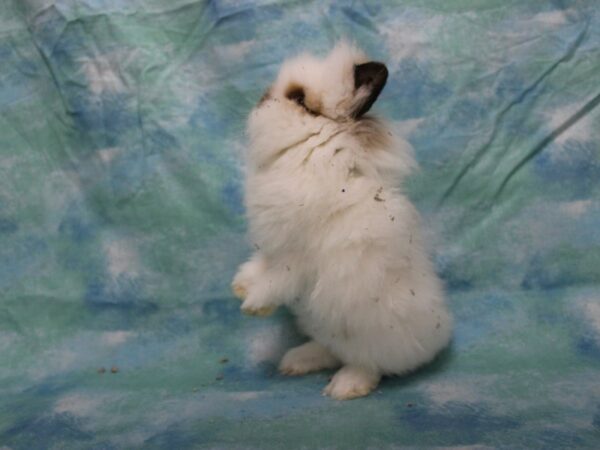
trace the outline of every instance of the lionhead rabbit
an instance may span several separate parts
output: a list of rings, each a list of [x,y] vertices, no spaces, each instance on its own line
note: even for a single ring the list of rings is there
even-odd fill
[[[366,395],[376,387],[382,375],[405,373],[429,361],[450,341],[452,322],[444,303],[443,290],[424,249],[417,210],[398,188],[400,182],[415,166],[409,144],[393,135],[381,121],[367,114],[386,83],[388,72],[384,64],[370,61],[354,46],[341,42],[324,59],[304,54],[284,63],[276,80],[251,113],[248,123],[250,146],[247,156],[246,202],[251,238],[257,250],[250,260],[241,266],[233,282],[234,293],[243,300],[242,311],[252,315],[267,315],[280,305],[286,305],[296,316],[299,327],[312,340],[288,351],[280,363],[280,371],[291,376],[324,369],[340,367],[323,393],[337,399],[348,399]]]

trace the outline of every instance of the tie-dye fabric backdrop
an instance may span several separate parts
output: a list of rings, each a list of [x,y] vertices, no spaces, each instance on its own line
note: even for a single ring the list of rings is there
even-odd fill
[[[284,1],[102,0],[3,0],[0,13],[0,449],[74,448],[363,448],[477,446],[512,448],[600,447],[600,4],[596,1],[446,0],[288,2]],[[453,345],[435,363],[411,376],[385,380],[371,397],[340,403],[319,395],[330,373],[291,379],[276,374],[276,362],[286,347],[301,341],[285,311],[265,320],[242,316],[228,286],[237,265],[248,255],[241,185],[244,119],[269,83],[283,58],[305,49],[323,53],[341,36],[349,37],[390,68],[390,80],[373,111],[390,119],[413,144],[422,170],[408,182],[407,191],[424,215],[438,271],[445,281],[456,324]]]

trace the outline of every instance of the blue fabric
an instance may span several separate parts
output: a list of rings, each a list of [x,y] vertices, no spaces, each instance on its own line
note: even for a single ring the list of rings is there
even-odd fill
[[[596,1],[549,2],[492,0],[323,1],[7,0],[0,5],[0,448],[368,448],[480,446],[512,448],[600,448],[600,10]],[[424,216],[438,271],[445,282],[456,325],[452,346],[428,367],[404,378],[386,379],[371,397],[342,403],[320,396],[330,372],[292,379],[276,374],[276,363],[286,348],[302,341],[285,311],[265,320],[242,316],[228,286],[237,266],[248,256],[241,184],[244,119],[274,77],[280,61],[302,50],[324,53],[343,35],[390,68],[389,82],[372,111],[391,120],[414,146],[422,170],[410,178],[406,190]]]

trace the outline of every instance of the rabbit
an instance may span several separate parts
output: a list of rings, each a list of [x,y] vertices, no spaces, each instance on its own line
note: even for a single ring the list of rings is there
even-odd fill
[[[233,294],[243,300],[241,308],[244,313],[257,316],[269,315],[280,305],[286,305],[295,316],[299,329],[311,340],[286,352],[278,369],[284,375],[299,375],[326,369],[338,369],[322,393],[335,399],[344,400],[367,395],[376,388],[382,376],[404,374],[432,360],[438,352],[450,343],[453,320],[445,304],[443,288],[426,251],[418,212],[399,188],[400,183],[416,166],[411,146],[391,132],[383,121],[367,114],[386,84],[389,72],[384,64],[371,61],[354,45],[342,40],[323,58],[304,53],[284,62],[275,81],[249,115],[247,127],[249,147],[246,157],[245,202],[251,239],[256,250],[249,260],[241,265],[232,283]]]

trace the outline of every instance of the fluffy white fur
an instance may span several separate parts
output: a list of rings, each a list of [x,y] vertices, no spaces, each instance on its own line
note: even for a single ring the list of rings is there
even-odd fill
[[[339,400],[366,395],[377,386],[381,375],[405,373],[429,361],[450,341],[452,320],[444,304],[442,287],[424,249],[417,210],[398,188],[399,183],[415,166],[409,144],[393,136],[381,122],[367,115],[353,119],[353,114],[371,93],[368,86],[355,87],[355,66],[369,61],[364,54],[349,44],[340,43],[322,60],[306,53],[284,63],[275,82],[251,114],[248,124],[250,147],[247,157],[246,204],[252,241],[257,250],[250,260],[241,266],[232,284],[235,294],[243,300],[242,311],[255,315],[266,315],[282,304],[293,310],[302,331],[313,340],[287,352],[280,365],[281,373],[293,375],[342,366],[323,392]],[[288,96],[293,89],[302,89],[304,104]]]

